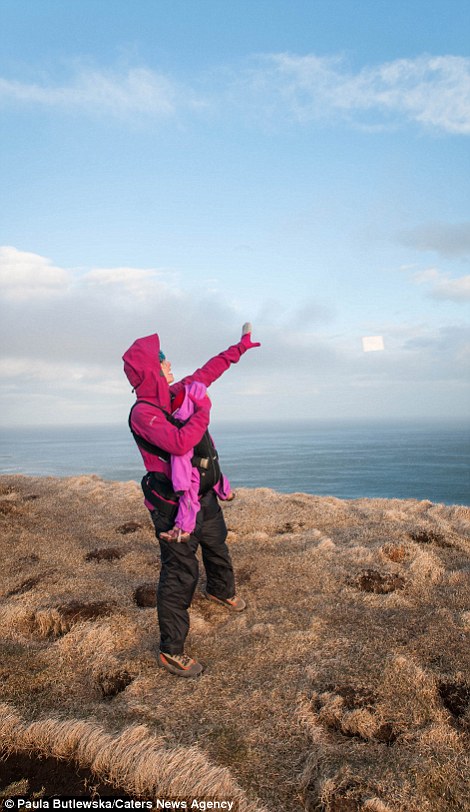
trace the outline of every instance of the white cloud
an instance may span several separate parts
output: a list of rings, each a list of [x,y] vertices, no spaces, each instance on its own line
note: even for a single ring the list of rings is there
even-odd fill
[[[425,325],[382,325],[388,353],[379,353],[373,364],[360,350],[359,334],[336,335],[315,329],[308,323],[292,325],[279,318],[279,308],[265,308],[262,321],[255,310],[242,313],[220,293],[213,296],[200,288],[190,289],[178,284],[175,275],[153,269],[123,268],[92,269],[86,273],[58,268],[42,256],[9,248],[2,256],[15,259],[23,270],[21,296],[12,296],[9,287],[0,287],[0,298],[6,304],[0,326],[3,354],[0,373],[4,386],[3,417],[4,422],[50,422],[65,423],[113,419],[125,425],[126,414],[132,395],[122,369],[121,355],[137,337],[157,331],[178,379],[189,373],[227,346],[238,341],[242,323],[248,320],[254,321],[254,337],[262,342],[262,349],[250,351],[233,371],[214,387],[215,415],[218,419],[259,419],[266,413],[273,419],[343,416],[368,415],[367,392],[379,386],[388,394],[387,410],[403,409],[403,403],[395,404],[397,386],[403,394],[409,386],[411,407],[416,408],[414,388],[419,382],[422,402],[429,387],[462,387],[469,342],[468,332],[459,327],[433,331]],[[35,296],[39,270],[52,285],[53,295]],[[427,280],[434,285],[443,281],[437,270],[429,269]],[[350,399],[352,390],[365,392],[363,404]],[[365,325],[362,334],[373,326]]]
[[[26,357],[5,357],[0,360],[0,377],[14,379],[20,378],[24,380],[32,380],[53,381],[62,375],[63,368],[56,363],[50,363],[46,361],[39,361]]]
[[[0,376],[5,394],[15,394],[29,404],[31,397],[53,397],[68,400],[70,406],[81,404],[86,410],[87,402],[92,410],[94,399],[99,399],[106,408],[112,409],[111,399],[124,397],[129,388],[120,370],[114,365],[98,363],[79,364],[73,361],[52,361],[21,356],[0,358]],[[13,416],[16,408],[22,408],[18,400],[13,406]],[[48,419],[51,415],[44,414],[39,417]],[[55,419],[60,422],[58,414]]]
[[[124,115],[143,114],[165,117],[173,115],[179,105],[183,103],[198,106],[198,101],[192,92],[186,92],[170,78],[146,68],[134,68],[124,72],[83,68],[77,72],[74,80],[62,85],[48,85],[30,84],[0,78],[0,99],[23,103],[120,116]]]
[[[448,277],[441,278],[431,293],[435,298],[444,299],[448,299],[459,302],[470,300],[470,275],[467,275],[458,279],[452,279]]]
[[[422,271],[413,274],[413,280],[419,284],[432,283],[439,279],[440,273],[438,269],[434,268],[429,268]]]
[[[367,126],[381,125],[404,117],[428,127],[451,133],[470,134],[470,59],[456,56],[421,56],[414,59],[402,59],[353,71],[342,57],[321,57],[314,55],[301,56],[281,52],[258,58],[256,66],[249,74],[246,82],[264,110],[303,122],[340,116]]]
[[[8,300],[24,301],[32,298],[53,296],[63,293],[69,285],[72,277],[70,272],[53,265],[50,260],[37,254],[18,250],[10,246],[2,246],[0,250],[0,294]]]
[[[105,269],[93,269],[82,276],[81,283],[90,291],[107,296],[116,296],[127,299],[130,304],[133,300],[144,300],[151,297],[166,296],[177,290],[173,283],[173,274],[155,269],[143,269],[128,267],[117,267]]]
[[[432,268],[413,275],[413,280],[419,284],[427,284],[431,285],[430,294],[433,298],[443,300],[449,300],[462,303],[470,300],[470,274],[457,278],[452,278],[436,269]]]
[[[274,387],[272,381],[260,380],[252,381],[237,389],[236,394],[237,396],[254,398],[252,397],[261,398],[271,397],[274,392]]]
[[[213,336],[233,324],[234,338],[244,319],[219,296],[181,286],[175,273],[162,270],[124,267],[91,269],[87,273],[54,267],[49,260],[36,254],[5,248],[0,255],[4,258],[4,278],[0,288],[0,303],[3,311],[0,327],[4,354],[11,357],[28,357],[39,361],[93,364],[98,359],[104,364],[119,363],[122,353],[137,336],[159,331],[167,346],[171,339],[172,359],[175,363],[201,359]]]
[[[79,384],[86,380],[90,382],[98,380],[103,377],[103,367],[99,365],[82,365],[72,362],[49,361],[45,359],[40,360],[22,356],[18,357],[5,357],[0,360],[0,376],[7,376],[13,379],[34,380],[71,385]]]
[[[245,116],[250,110],[276,121],[283,119],[303,123],[341,118],[353,124],[372,129],[395,125],[404,119],[416,122],[427,128],[454,134],[470,134],[470,58],[452,55],[422,56],[353,69],[343,57],[276,53],[255,55],[247,66],[236,71],[227,66],[192,78],[184,86],[173,78],[145,67],[123,70],[79,68],[73,79],[62,84],[35,84],[0,78],[0,100],[102,115],[134,117],[148,116],[166,118],[174,116],[178,110],[219,109],[225,118],[234,101]]]

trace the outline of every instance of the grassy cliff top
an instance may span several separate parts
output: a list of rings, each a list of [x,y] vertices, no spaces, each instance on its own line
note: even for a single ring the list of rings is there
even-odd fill
[[[248,610],[238,617],[195,594],[187,650],[206,663],[206,672],[197,680],[178,680],[157,667],[158,626],[154,598],[159,571],[159,550],[137,483],[105,482],[96,477],[34,478],[19,476],[0,477],[0,506],[2,570],[0,599],[1,693],[0,722],[0,795],[64,792],[70,773],[84,793],[91,786],[110,795],[110,786],[134,796],[232,798],[242,812],[294,810],[436,812],[467,809],[470,792],[468,753],[470,740],[469,595],[470,509],[409,500],[343,500],[299,494],[279,494],[267,489],[240,489],[234,502],[224,507],[239,593],[248,601]]]

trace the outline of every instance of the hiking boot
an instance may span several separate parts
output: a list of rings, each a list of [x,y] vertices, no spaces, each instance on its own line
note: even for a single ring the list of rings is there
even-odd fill
[[[235,595],[231,598],[219,598],[208,593],[209,592],[203,592],[204,596],[209,600],[220,604],[235,612],[239,612],[243,611],[246,607],[246,602],[241,598]]]
[[[160,666],[175,675],[188,678],[199,676],[203,671],[203,665],[185,654],[170,654],[159,651],[158,656],[158,662]]]
[[[188,541],[190,537],[190,533],[184,531],[177,527],[174,527],[168,531],[159,533],[159,538],[168,542],[184,542]]]

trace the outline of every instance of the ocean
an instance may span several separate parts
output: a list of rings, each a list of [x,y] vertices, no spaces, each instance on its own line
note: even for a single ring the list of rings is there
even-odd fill
[[[470,425],[435,423],[411,424],[395,423],[298,422],[294,424],[212,424],[211,430],[217,446],[223,469],[234,487],[267,487],[286,493],[299,492],[348,498],[374,497],[427,500],[447,504],[470,504]],[[140,480],[143,474],[140,455],[125,423],[121,426],[55,427],[0,429],[0,472],[5,473],[20,473],[28,475],[63,476],[94,474],[109,480]]]

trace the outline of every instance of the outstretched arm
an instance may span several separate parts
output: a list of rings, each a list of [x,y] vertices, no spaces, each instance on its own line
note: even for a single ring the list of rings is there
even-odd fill
[[[246,323],[242,329],[242,335],[239,342],[211,359],[199,369],[175,384],[171,388],[171,392],[176,395],[184,385],[197,381],[209,386],[223,374],[232,364],[237,363],[242,355],[249,349],[261,346],[259,342],[252,342],[251,337],[251,323]]]

